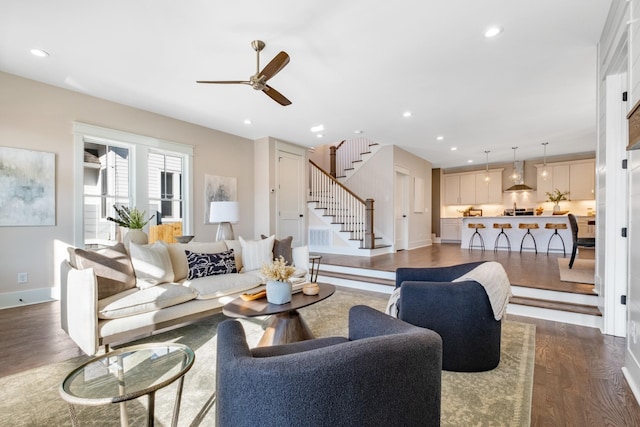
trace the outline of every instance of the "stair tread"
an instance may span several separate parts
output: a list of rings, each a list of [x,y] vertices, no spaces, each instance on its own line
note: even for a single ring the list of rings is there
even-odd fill
[[[569,312],[585,314],[596,316],[603,316],[599,309],[595,306],[575,303],[554,301],[535,298],[514,296],[510,298],[510,303],[535,307],[540,308],[544,308]]]

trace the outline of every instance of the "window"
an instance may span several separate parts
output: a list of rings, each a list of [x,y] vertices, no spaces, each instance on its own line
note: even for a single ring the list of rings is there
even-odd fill
[[[183,192],[182,185],[182,158],[174,155],[153,152],[149,152],[149,172],[148,176],[149,188],[149,203],[153,210],[162,222],[176,222],[181,220],[182,214],[182,196]]]
[[[181,222],[184,234],[191,232],[192,214],[187,196],[192,193],[190,188],[193,148],[186,145],[74,122],[76,186],[74,194],[76,215],[83,220],[75,222],[75,245],[89,247],[111,245],[121,239],[121,231],[117,225],[106,218],[114,214],[113,205],[134,207],[146,211],[147,216],[157,215],[157,222]],[[156,224],[156,218],[149,223]]]

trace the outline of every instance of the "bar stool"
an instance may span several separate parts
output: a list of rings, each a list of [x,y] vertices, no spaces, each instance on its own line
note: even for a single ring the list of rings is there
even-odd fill
[[[509,252],[511,251],[511,247],[510,240],[508,236],[504,231],[504,229],[511,229],[512,227],[510,223],[494,223],[492,228],[496,229],[500,228],[502,230],[498,234],[495,241],[494,246],[494,251],[496,251],[500,248],[507,248]],[[507,246],[503,247],[499,247],[499,241],[501,236],[505,237],[507,242]]]
[[[481,223],[469,223],[467,228],[475,228],[475,231],[472,235],[469,244],[469,250],[471,250],[472,249],[474,240],[476,236],[478,236],[480,241],[480,246],[483,252],[485,249],[484,241],[482,236],[479,232],[478,229],[485,229],[485,225]]]
[[[539,227],[537,223],[520,223],[519,225],[519,229],[526,229],[527,231],[524,235],[521,242],[520,252],[522,252],[523,246],[524,241],[527,236],[530,236],[532,240],[533,240],[535,253],[537,254],[537,247],[536,243],[535,238],[531,232],[532,229],[538,229]]]
[[[563,239],[561,235],[558,233],[558,229],[567,229],[567,225],[563,223],[548,223],[545,225],[545,229],[553,229],[554,231],[549,240],[547,250],[547,256],[549,253],[549,251],[552,239],[557,235],[560,239],[562,243],[563,249],[563,256],[566,256],[565,244]]]

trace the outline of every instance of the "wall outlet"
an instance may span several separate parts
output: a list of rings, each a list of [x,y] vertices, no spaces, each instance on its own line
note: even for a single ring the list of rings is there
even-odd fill
[[[18,283],[20,284],[24,284],[28,282],[28,273],[24,272],[22,273],[18,273]]]

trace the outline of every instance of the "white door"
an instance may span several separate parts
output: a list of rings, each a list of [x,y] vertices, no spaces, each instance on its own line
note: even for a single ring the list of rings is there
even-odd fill
[[[396,170],[395,189],[395,250],[398,251],[408,249],[409,223],[409,175],[403,171]]]
[[[304,214],[306,210],[305,202],[304,157],[300,155],[284,151],[278,151],[278,178],[277,205],[278,213],[276,229],[277,238],[283,238],[289,236],[293,236],[292,245],[294,247],[304,245],[306,241],[304,234],[304,227],[305,221]]]

